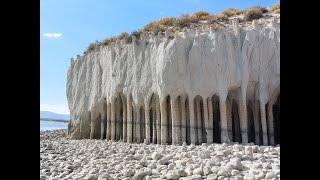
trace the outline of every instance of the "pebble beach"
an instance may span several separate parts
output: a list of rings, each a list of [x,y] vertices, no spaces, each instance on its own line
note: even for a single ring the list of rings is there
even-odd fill
[[[67,130],[55,130],[51,131],[40,131],[40,179],[66,179],[109,180],[132,179],[136,180],[149,179],[190,179],[194,180],[198,179],[221,180],[247,180],[270,179],[280,179],[280,146],[260,146],[251,144],[245,145],[235,143],[231,144],[214,144],[190,145],[184,144],[179,146],[173,145],[139,144],[101,140],[91,140],[87,139],[79,140],[75,140],[67,139]]]

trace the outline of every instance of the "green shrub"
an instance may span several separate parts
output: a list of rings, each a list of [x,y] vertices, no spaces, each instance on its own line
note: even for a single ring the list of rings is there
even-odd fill
[[[242,13],[238,10],[234,8],[230,8],[226,10],[221,13],[227,16],[227,17],[231,17],[232,16],[241,14]]]
[[[263,12],[260,8],[254,7],[252,8],[246,9],[244,15],[244,19],[247,21],[251,21],[255,19],[259,19],[263,17]]]

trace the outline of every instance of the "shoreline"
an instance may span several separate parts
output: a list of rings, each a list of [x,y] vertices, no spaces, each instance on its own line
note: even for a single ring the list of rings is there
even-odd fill
[[[57,119],[44,118],[40,118],[40,121],[46,121],[59,122],[69,123],[69,120]]]
[[[234,179],[244,180],[255,179],[280,179],[280,147],[234,144],[222,144],[182,145],[178,146],[174,145],[137,144],[135,143],[117,142],[102,140],[91,140],[87,139],[77,140],[72,140],[67,138],[67,130],[63,129],[44,132],[40,133],[40,179],[135,179]]]
[[[49,133],[55,131],[67,131],[67,129],[61,129],[47,130],[41,130],[40,128],[40,133]]]
[[[68,128],[68,123],[53,121],[44,121],[40,120],[40,132],[43,131],[47,131],[62,130],[67,130]]]

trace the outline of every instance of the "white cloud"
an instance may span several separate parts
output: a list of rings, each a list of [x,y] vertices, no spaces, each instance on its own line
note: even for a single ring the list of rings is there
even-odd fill
[[[54,38],[60,38],[62,35],[62,33],[43,33],[43,36],[49,38],[53,39]]]
[[[69,112],[68,105],[66,104],[50,104],[42,103],[44,104],[40,104],[40,111],[49,111],[60,114],[69,114]]]

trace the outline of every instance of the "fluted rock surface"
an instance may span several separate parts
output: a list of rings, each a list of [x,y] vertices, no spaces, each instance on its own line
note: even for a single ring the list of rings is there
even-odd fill
[[[252,26],[244,28],[236,24],[232,27],[228,27],[218,30],[189,30],[177,33],[171,38],[164,36],[155,36],[134,41],[130,45],[119,41],[114,45],[102,47],[83,56],[79,56],[76,60],[72,60],[67,79],[67,95],[71,118],[69,134],[73,139],[88,138],[86,134],[90,132],[91,121],[93,112],[100,112],[100,119],[103,113],[109,112],[101,105],[112,103],[119,94],[128,99],[132,98],[133,106],[144,106],[149,103],[153,94],[157,94],[161,103],[169,94],[172,99],[183,95],[191,99],[199,95],[203,97],[219,96],[221,102],[227,98],[229,91],[239,89],[239,95],[245,99],[256,99],[265,104],[275,98],[280,91],[280,24],[278,20],[258,25],[255,20]]]

